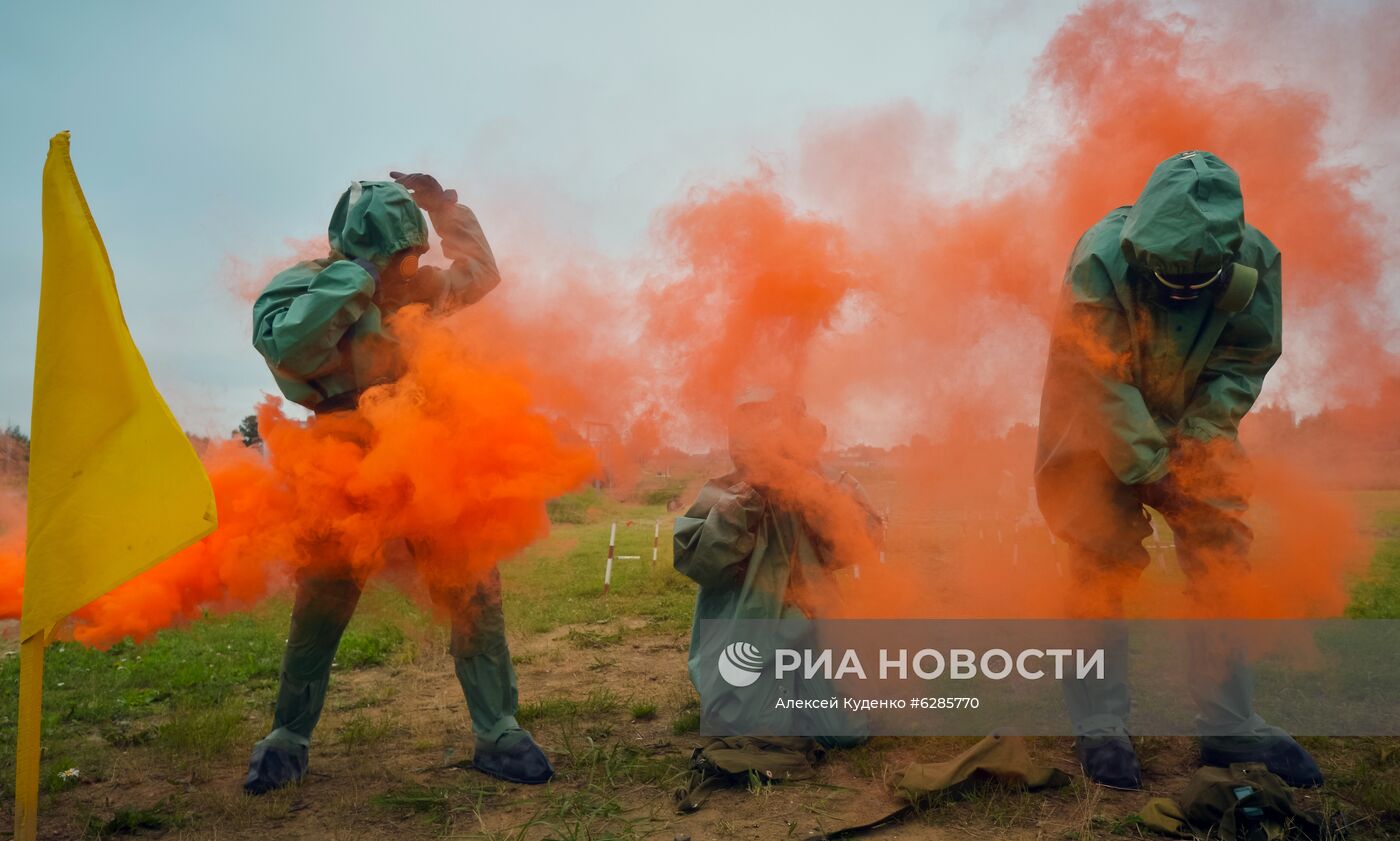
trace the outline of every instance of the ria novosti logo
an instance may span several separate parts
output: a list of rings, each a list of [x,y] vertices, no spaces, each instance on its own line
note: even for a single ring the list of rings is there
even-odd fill
[[[722,678],[732,686],[739,688],[747,687],[753,684],[761,674],[763,662],[760,650],[750,643],[740,641],[732,643],[724,648],[718,659],[718,669]]]
[[[1061,648],[1010,650],[998,648],[982,650],[955,648],[946,652],[930,648],[916,650],[883,648],[878,651],[878,679],[882,681],[908,681],[912,670],[914,678],[926,681],[945,679],[958,681],[980,679],[999,681],[1014,675],[1020,679],[1035,681],[1049,677],[1055,680],[1105,679],[1105,649]],[[774,677],[811,680],[818,675],[826,681],[848,679],[867,680],[867,670],[857,650],[776,648],[774,652]],[[740,688],[752,686],[763,672],[764,661],[761,650],[748,642],[739,641],[728,644],[719,655],[718,666],[721,677],[732,686]]]

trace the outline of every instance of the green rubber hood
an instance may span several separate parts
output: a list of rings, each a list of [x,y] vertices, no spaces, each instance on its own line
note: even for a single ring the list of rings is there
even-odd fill
[[[1169,275],[1216,271],[1233,260],[1241,245],[1246,230],[1240,181],[1234,170],[1212,153],[1201,151],[1189,151],[1175,155],[1157,166],[1140,196],[1127,215],[1121,234],[1121,248],[1129,263],[1142,269]]]
[[[355,181],[340,197],[328,227],[329,242],[333,250],[351,259],[361,259],[382,265],[392,255],[405,249],[426,247],[428,238],[425,219],[408,190],[395,182]]]

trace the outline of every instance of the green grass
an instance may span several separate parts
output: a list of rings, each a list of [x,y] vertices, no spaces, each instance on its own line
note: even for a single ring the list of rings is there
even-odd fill
[[[434,824],[442,824],[447,822],[455,804],[459,802],[458,792],[450,788],[425,786],[417,784],[411,784],[372,796],[369,801],[372,806],[395,815],[406,816],[418,816]]]
[[[613,839],[620,841],[656,837],[657,816],[624,803],[623,795],[630,790],[645,789],[655,798],[664,798],[685,778],[686,760],[672,751],[659,751],[617,742],[602,743],[586,732],[567,724],[555,749],[561,774],[568,774],[569,785],[552,784],[531,789],[526,799],[518,788],[494,784],[475,776],[435,784],[405,783],[370,798],[372,807],[396,820],[417,820],[433,826],[445,837],[467,837],[506,841],[528,838],[571,839]],[[492,831],[481,823],[500,806],[529,807],[517,814],[511,829]]]
[[[564,636],[567,641],[578,648],[591,649],[599,649],[619,645],[623,640],[623,632],[619,629],[611,631],[595,631],[584,629],[575,629],[570,631]]]
[[[148,834],[150,830],[158,834],[185,825],[189,821],[184,817],[176,814],[164,803],[154,807],[144,808],[125,808],[117,809],[110,818],[105,819],[95,816],[89,816],[84,834],[87,838],[100,839]]]
[[[546,512],[552,524],[583,524],[590,521],[590,517],[607,502],[604,496],[598,489],[588,488],[584,490],[562,496],[546,502]]]
[[[335,668],[344,669],[360,669],[383,665],[405,649],[407,638],[401,626],[385,621],[380,621],[367,629],[359,630],[348,629],[342,638],[336,655]]]
[[[1362,511],[1371,513],[1371,533],[1376,541],[1376,549],[1372,564],[1371,575],[1353,588],[1352,602],[1347,611],[1348,616],[1356,618],[1400,618],[1400,492],[1372,492],[1358,494]]]
[[[142,643],[120,642],[103,651],[64,641],[49,645],[45,655],[41,777],[47,790],[59,787],[57,773],[73,766],[91,778],[106,749],[151,744],[177,765],[243,751],[270,725],[272,704],[289,622],[290,599],[278,597],[247,613],[220,617],[207,616],[184,627],[163,630]],[[337,659],[337,670],[373,667],[385,663],[412,644],[405,631],[426,628],[432,621],[396,590],[372,586],[345,635]],[[9,652],[0,657],[0,767],[13,768],[17,718],[18,657]],[[13,775],[0,774],[0,799],[13,797]]]
[[[178,763],[204,762],[242,749],[260,736],[247,718],[247,705],[239,699],[231,698],[211,706],[199,706],[177,703],[171,711],[169,718],[155,729],[153,743],[167,756]]]
[[[672,734],[679,736],[698,732],[700,725],[700,713],[698,709],[682,711],[672,722]]]
[[[361,711],[354,714],[341,725],[336,734],[336,741],[343,747],[352,752],[370,750],[388,741],[399,729],[397,719],[388,711],[371,714]]]
[[[689,483],[686,477],[679,476],[671,477],[655,477],[650,481],[638,486],[633,493],[633,497],[643,504],[653,506],[664,506],[673,500],[678,500],[683,504],[689,501],[684,498]]]
[[[658,631],[679,632],[689,627],[695,598],[695,584],[673,570],[669,523],[674,519],[661,506],[617,507],[593,522],[580,525],[557,525],[550,537],[528,550],[520,559],[502,565],[507,620],[513,627],[531,633],[543,633],[563,625],[605,623],[625,617],[647,618]],[[640,560],[615,560],[610,594],[603,596],[603,581],[610,526],[614,519],[618,522],[616,555],[640,555]],[[658,560],[653,570],[651,560],[654,521],[662,520]]]
[[[1345,738],[1313,738],[1300,739],[1325,770],[1328,782],[1324,794],[1333,799],[1340,808],[1364,808],[1378,819],[1400,824],[1400,740],[1393,738],[1359,737]]]
[[[525,727],[542,722],[566,723],[589,717],[610,714],[621,708],[622,700],[609,689],[599,689],[591,692],[582,699],[556,696],[525,703],[521,705],[517,713],[517,720]]]

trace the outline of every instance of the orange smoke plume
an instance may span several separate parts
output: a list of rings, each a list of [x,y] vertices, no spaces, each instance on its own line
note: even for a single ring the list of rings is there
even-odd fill
[[[1156,162],[1185,149],[1213,150],[1241,173],[1247,218],[1283,253],[1285,350],[1244,435],[1256,437],[1253,570],[1230,609],[1249,616],[1335,615],[1369,556],[1352,508],[1328,483],[1384,482],[1395,472],[1363,470],[1369,451],[1350,453],[1343,472],[1328,447],[1390,438],[1400,379],[1383,280],[1383,214],[1363,198],[1367,170],[1330,159],[1331,93],[1263,74],[1265,45],[1251,29],[1274,15],[1214,14],[1207,20],[1121,0],[1087,3],[1048,42],[1015,123],[1022,161],[994,166],[984,154],[972,178],[950,181],[952,124],[908,104],[815,120],[804,137],[792,185],[776,170],[691,194],[659,214],[663,266],[566,253],[552,269],[507,257],[523,280],[443,322],[406,311],[396,325],[408,354],[409,376],[369,394],[358,416],[291,422],[272,403],[259,410],[267,456],[220,444],[206,456],[222,513],[219,533],[88,607],[78,618],[80,638],[97,643],[148,632],[208,606],[245,605],[304,569],[340,564],[365,577],[382,568],[384,542],[408,538],[419,573],[439,592],[462,585],[544,533],[543,500],[574,487],[598,469],[587,446],[554,432],[545,411],[576,430],[593,421],[616,430],[605,457],[624,479],[662,446],[704,447],[721,441],[736,398],[756,385],[803,396],[812,416],[829,425],[828,452],[856,443],[892,445],[866,486],[890,519],[883,565],[842,494],[799,470],[770,480],[780,498],[832,532],[835,551],[862,573],[845,581],[849,616],[1057,616],[1073,595],[1062,545],[1050,541],[1030,496],[1034,432],[1052,316],[1063,269],[1079,235],[1111,209],[1134,201]],[[1144,615],[1190,615],[1178,572],[1154,561],[1129,608]],[[15,563],[0,545],[0,617],[18,603]],[[1394,52],[1376,51],[1371,90],[1395,91]],[[1373,33],[1398,31],[1395,9],[1379,6],[1354,27]],[[1379,94],[1368,104],[1379,121],[1395,118]]]
[[[16,618],[20,616],[24,561],[25,525],[24,503],[18,494],[4,487],[0,492],[0,619]]]
[[[465,313],[434,321],[418,306],[401,311],[393,322],[408,370],[397,382],[366,391],[359,412],[321,415],[304,424],[284,417],[277,399],[269,399],[257,412],[267,455],[233,442],[216,443],[204,457],[220,510],[220,527],[213,535],[83,608],[74,617],[77,640],[103,646],[129,635],[138,639],[208,608],[229,609],[250,605],[298,573],[344,574],[363,582],[383,568],[389,543],[407,542],[415,571],[444,610],[486,572],[548,532],[544,502],[578,486],[596,471],[594,455],[583,443],[562,443],[549,420],[535,411],[522,372],[504,359],[486,359],[463,334],[472,328]],[[0,615],[18,614],[18,600],[0,603]]]
[[[929,191],[938,176],[922,149],[945,149],[944,124],[904,106],[815,125],[798,168],[803,188],[822,207],[820,216],[798,208],[771,173],[698,195],[666,215],[666,232],[680,268],[644,293],[653,339],[679,368],[676,403],[714,439],[722,409],[750,384],[777,385],[806,397],[814,415],[830,423],[837,441],[921,439],[925,444],[899,449],[897,475],[877,491],[894,506],[886,564],[848,583],[851,610],[869,615],[1060,615],[1074,595],[1062,558],[1064,546],[1051,543],[1029,501],[1031,451],[1017,425],[1034,419],[1061,270],[1079,235],[1111,209],[1133,202],[1156,163],[1184,149],[1209,149],[1230,162],[1243,177],[1247,219],[1276,242],[1284,255],[1285,355],[1264,393],[1263,404],[1364,403],[1397,361],[1386,349],[1394,329],[1373,315],[1385,311],[1376,209],[1361,198],[1364,170],[1327,163],[1323,139],[1329,113],[1326,93],[1258,81],[1238,46],[1249,36],[1176,13],[1161,17],[1139,4],[1097,1],[1070,18],[1046,47],[1021,127],[1032,132],[1049,118],[1034,108],[1051,102],[1057,110],[1023,167],[984,173],[979,194]],[[1333,615],[1344,605],[1349,580],[1365,566],[1367,547],[1346,501],[1275,452],[1257,468],[1267,479],[1255,494],[1256,572],[1229,609],[1244,615]],[[1151,570],[1133,609],[1158,616],[1190,613],[1179,575]],[[820,506],[807,501],[809,517],[821,521]]]
[[[643,291],[649,337],[669,367],[679,373],[675,400],[701,423],[721,421],[742,391],[754,387],[783,388],[802,383],[811,372],[810,357],[813,340],[833,327],[842,307],[862,284],[839,227],[818,219],[799,216],[767,180],[760,178],[700,195],[668,211],[664,230],[678,264],[674,276]]]

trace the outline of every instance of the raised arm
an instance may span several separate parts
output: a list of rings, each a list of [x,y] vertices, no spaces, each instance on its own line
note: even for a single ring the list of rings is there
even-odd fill
[[[436,308],[453,309],[476,303],[499,284],[500,278],[494,257],[476,216],[469,208],[458,203],[456,190],[445,190],[433,176],[421,173],[390,172],[391,177],[410,190],[415,201],[428,216],[441,241],[443,252],[453,262],[447,270],[425,266],[418,281],[431,291],[431,302]]]
[[[745,483],[732,484],[715,480],[705,484],[696,502],[683,516],[677,518],[674,529],[674,565],[677,570],[704,587],[738,586],[742,580],[742,564],[753,552],[756,542],[755,533],[763,515],[764,501],[757,491]]]
[[[499,284],[500,276],[492,252],[474,212],[464,205],[452,203],[429,212],[430,222],[441,239],[443,252],[453,263],[448,269],[440,270],[444,306],[451,308],[466,306],[476,303]]]

